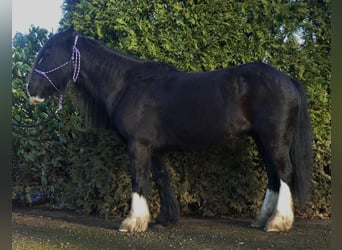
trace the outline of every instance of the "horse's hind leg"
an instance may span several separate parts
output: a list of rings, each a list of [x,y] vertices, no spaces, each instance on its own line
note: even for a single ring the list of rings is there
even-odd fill
[[[177,223],[180,217],[180,212],[178,204],[172,190],[170,182],[170,178],[167,169],[166,165],[162,156],[158,155],[152,157],[152,173],[153,179],[157,187],[159,193],[160,199],[160,211],[159,215],[154,223],[161,225],[166,226]]]
[[[277,140],[274,138],[268,141],[268,143],[264,140],[266,137],[260,140],[256,140],[262,157],[266,166],[269,183],[263,203],[260,211],[256,218],[252,222],[252,226],[259,227],[265,226],[265,231],[286,231],[291,228],[294,220],[292,195],[288,184],[290,183],[292,170],[292,166],[289,155],[289,143],[281,140]]]
[[[131,163],[131,168],[132,188],[133,190],[131,204],[131,209],[129,214],[125,220],[121,224],[119,231],[124,232],[143,232],[148,228],[148,224],[150,220],[150,215],[147,203],[147,199],[149,188],[149,183],[148,172],[150,167],[151,159],[150,148],[142,144],[137,142],[133,142],[128,145]]]

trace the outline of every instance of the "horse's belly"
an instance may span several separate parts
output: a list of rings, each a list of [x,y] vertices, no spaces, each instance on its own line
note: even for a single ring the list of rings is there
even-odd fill
[[[198,126],[188,126],[189,124],[182,126],[173,127],[172,124],[168,124],[168,126],[161,134],[161,147],[172,148],[186,150],[199,149],[203,149],[211,147],[219,146],[225,143],[230,140],[234,136],[232,131],[229,131],[228,127],[223,124],[219,124],[214,122],[209,123],[205,122]]]

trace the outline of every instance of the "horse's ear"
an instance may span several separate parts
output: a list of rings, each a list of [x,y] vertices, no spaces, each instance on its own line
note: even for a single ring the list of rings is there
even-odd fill
[[[76,35],[77,35],[75,30],[74,29],[74,25],[72,25],[66,30],[65,30],[64,34],[66,35],[65,37],[69,38],[67,39],[74,37]]]

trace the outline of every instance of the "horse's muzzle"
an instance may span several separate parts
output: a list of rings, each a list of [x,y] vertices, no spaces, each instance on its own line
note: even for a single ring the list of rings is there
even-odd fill
[[[45,99],[43,98],[41,98],[37,96],[31,96],[29,99],[30,103],[33,104],[38,104],[44,102]]]

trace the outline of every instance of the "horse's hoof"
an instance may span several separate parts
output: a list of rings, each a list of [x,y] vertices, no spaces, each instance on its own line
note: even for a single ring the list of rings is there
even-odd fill
[[[264,226],[266,224],[257,220],[253,220],[251,223],[251,227],[259,228]]]
[[[290,230],[292,227],[294,219],[293,214],[291,213],[284,215],[277,212],[276,214],[269,219],[265,227],[265,231],[268,232],[284,232]]]
[[[129,216],[122,222],[120,228],[119,227],[119,232],[144,232],[147,230],[148,226],[149,216],[148,218],[144,217],[133,217]]]
[[[256,227],[258,228],[263,227],[265,226],[268,219],[268,218],[267,214],[261,213],[259,214],[252,220],[251,225],[252,227]]]

